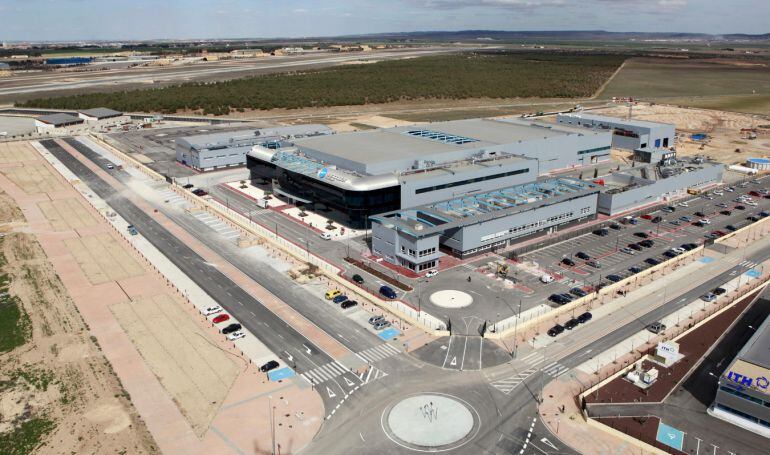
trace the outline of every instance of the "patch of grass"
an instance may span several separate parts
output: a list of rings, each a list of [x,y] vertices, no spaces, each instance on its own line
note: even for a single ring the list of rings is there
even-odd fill
[[[43,418],[33,418],[23,423],[13,431],[6,433],[0,433],[0,453],[7,455],[23,455],[31,453],[39,446],[43,437],[55,428],[55,424],[50,420]]]
[[[371,125],[366,124],[357,122],[351,122],[350,125],[355,128],[359,130],[367,130],[376,129],[376,127]]]
[[[627,57],[620,55],[609,54],[522,52],[513,53],[490,52],[443,55],[381,62],[363,65],[349,65],[319,70],[258,76],[214,83],[189,83],[157,89],[88,94],[26,101],[22,106],[76,109],[104,106],[120,110],[171,113],[182,110],[202,110],[204,114],[222,115],[238,109],[267,110],[277,108],[321,107],[386,103],[402,100],[536,97],[547,98],[570,98],[591,96]]]
[[[698,108],[737,112],[753,114],[770,115],[770,94],[760,93],[749,95],[730,95],[715,97],[703,97],[677,98],[665,99],[666,103]]]
[[[20,346],[24,345],[31,336],[32,331],[29,317],[23,308],[17,297],[0,297],[0,353],[4,352],[8,352]]]

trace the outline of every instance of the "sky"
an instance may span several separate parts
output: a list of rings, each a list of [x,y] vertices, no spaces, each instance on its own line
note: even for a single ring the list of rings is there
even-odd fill
[[[0,0],[0,40],[43,41],[244,38],[293,38],[311,36],[333,36],[370,33],[475,29],[498,30],[594,30],[648,32],[703,32],[715,34],[737,33],[760,34],[770,32],[770,0]]]

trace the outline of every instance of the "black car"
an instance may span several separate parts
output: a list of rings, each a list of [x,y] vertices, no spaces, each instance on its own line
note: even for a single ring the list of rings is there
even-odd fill
[[[618,230],[622,229],[621,225],[620,225],[616,223],[612,223],[614,224],[610,224],[609,227],[614,230]]]
[[[587,254],[583,252],[579,252],[574,255],[577,257],[583,260],[589,260],[590,258],[591,257]]]
[[[723,210],[719,212],[721,213],[720,214],[727,216],[729,216],[733,213],[729,210]]]
[[[660,264],[660,263],[661,262],[654,258],[649,258],[645,260],[646,263],[653,266]]]
[[[689,243],[685,245],[688,245],[690,247],[689,249],[685,247],[685,249],[691,250],[697,248],[698,246],[697,244],[693,243]]]
[[[194,187],[194,185],[189,183],[183,186],[184,189],[189,189]]]
[[[555,337],[560,334],[564,332],[565,328],[561,325],[557,324],[551,328],[547,331],[547,334],[552,337]]]
[[[564,324],[564,328],[567,330],[571,330],[579,325],[579,321],[575,318],[573,318],[569,320]]]
[[[654,245],[654,241],[652,240],[647,239],[640,242],[639,241],[639,245],[644,246],[642,247],[650,248]]]
[[[674,252],[670,250],[663,252],[662,255],[668,258],[673,258],[677,256],[678,255]]]
[[[737,230],[737,228],[733,225],[728,225],[724,227],[729,231],[733,232]]]
[[[568,293],[561,293],[563,294],[559,294],[567,303],[572,302],[570,301],[574,300],[574,297]]]
[[[697,227],[703,227],[704,225],[705,224],[700,221],[696,221],[691,224]]]
[[[206,196],[208,193],[204,190],[199,188],[194,190],[193,189],[192,193],[198,196]]]
[[[568,258],[563,258],[561,261],[561,263],[567,266],[574,266],[575,264],[576,263],[572,260]]]
[[[580,288],[576,287],[569,290],[570,293],[578,297],[583,297],[587,295],[587,293],[583,290]]]
[[[641,251],[643,248],[643,247],[636,243],[630,243],[632,244],[628,244],[628,247],[632,249],[637,251]]]
[[[698,211],[693,214],[697,217],[704,217],[706,216],[705,213],[701,212],[702,211]]]
[[[346,309],[354,307],[358,305],[358,302],[354,300],[347,300],[343,302],[342,302],[340,306],[342,309]]]
[[[609,233],[608,229],[604,228],[600,229],[598,229],[593,231],[593,234],[596,235],[601,236],[605,236],[609,235]]]
[[[725,294],[727,291],[726,289],[719,287],[717,288],[715,288],[712,292],[712,294],[717,295],[717,296]]]
[[[745,210],[745,206],[741,205],[736,205],[734,208],[737,210]]]
[[[753,215],[746,218],[746,219],[750,221],[755,222],[759,221],[761,219],[758,217]]]
[[[622,280],[622,277],[621,277],[617,275],[611,274],[606,276],[607,279],[612,282],[615,283]]]
[[[242,328],[241,324],[237,323],[233,323],[223,328],[221,331],[222,334],[229,334],[236,331],[241,330]]]
[[[681,248],[687,251],[689,251],[695,248],[696,247],[691,244],[687,243],[688,244],[684,244],[680,245]]]
[[[577,317],[578,322],[581,323],[585,323],[591,320],[592,318],[592,314],[589,312],[585,312]]]
[[[355,283],[359,284],[363,284],[364,282],[364,281],[363,277],[358,274],[354,274],[352,277],[352,279]]]
[[[652,221],[650,222],[655,223],[659,223],[663,220],[662,219],[660,216],[656,216],[650,220]]]
[[[562,305],[568,303],[564,298],[562,295],[558,294],[551,294],[548,299],[553,302]]]
[[[641,268],[636,266],[633,266],[628,269],[628,270],[630,273],[635,274],[639,273],[643,270]]]
[[[647,233],[643,232],[637,232],[633,234],[634,236],[645,239],[649,238],[649,236]]]
[[[260,367],[260,371],[264,373],[268,372],[278,367],[279,363],[275,360],[271,360],[261,366]]]

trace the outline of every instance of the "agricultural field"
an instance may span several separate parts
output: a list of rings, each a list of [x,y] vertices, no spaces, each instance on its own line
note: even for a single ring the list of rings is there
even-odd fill
[[[599,98],[624,97],[640,98],[644,100],[721,110],[758,113],[770,113],[770,61],[758,59],[741,61],[722,59],[698,60],[659,59],[649,58],[633,58],[628,60],[618,73],[599,94]]]
[[[590,97],[610,77],[626,58],[620,55],[565,53],[520,52],[516,53],[468,53],[415,58],[361,65],[348,65],[313,71],[267,75],[214,83],[191,83],[151,90],[140,90],[112,93],[100,93],[32,100],[19,104],[25,107],[41,107],[75,109],[104,106],[120,110],[171,113],[180,111],[219,115],[246,110],[294,109],[308,107],[349,106],[386,103],[405,100],[532,98],[571,98]]]

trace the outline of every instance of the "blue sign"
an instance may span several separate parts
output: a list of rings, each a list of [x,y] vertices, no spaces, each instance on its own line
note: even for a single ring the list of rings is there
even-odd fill
[[[399,335],[400,333],[401,332],[396,329],[392,328],[389,328],[379,333],[379,337],[383,339],[384,340],[390,340]]]
[[[268,372],[268,377],[270,381],[276,381],[292,377],[296,374],[290,367],[285,367],[280,369],[274,370]]]
[[[753,378],[746,376],[740,373],[737,373],[733,371],[729,371],[727,375],[727,379],[739,386],[739,390],[746,388],[751,388],[752,386],[766,391],[770,385],[770,380],[764,376]]]
[[[704,257],[700,259],[700,262],[705,264],[706,263],[710,263],[714,261],[714,258],[710,257]]]
[[[751,269],[746,272],[745,271],[745,275],[751,278],[757,278],[760,276],[760,272],[756,269]]]
[[[326,168],[321,168],[323,169],[319,170],[318,174],[317,174],[319,179],[321,179],[325,178],[328,173],[328,169]]]
[[[682,451],[684,442],[684,435],[685,433],[675,428],[665,424],[661,421],[659,424],[656,437],[656,440],[661,443],[677,450]]]

